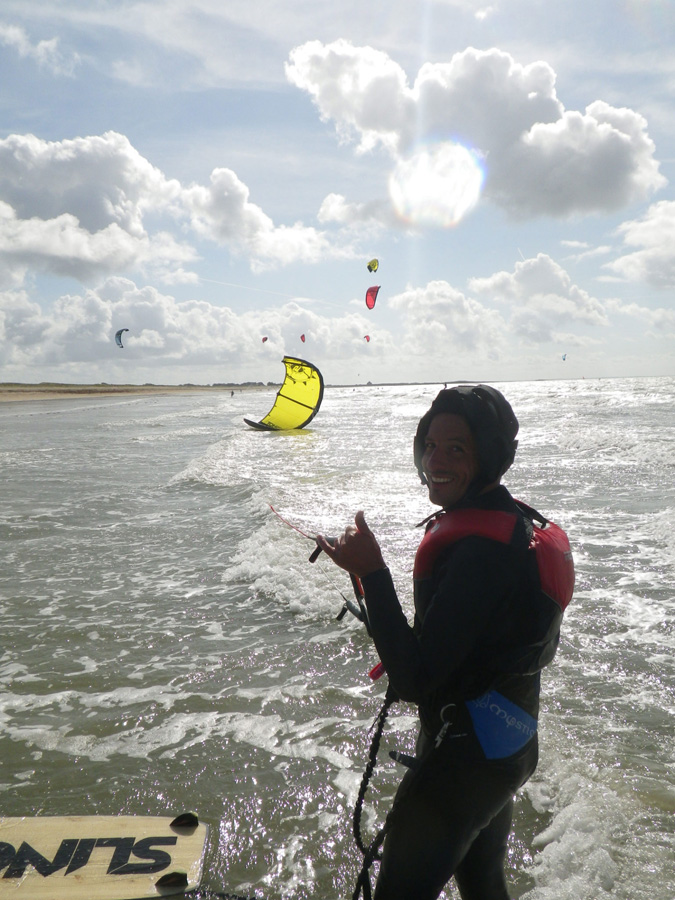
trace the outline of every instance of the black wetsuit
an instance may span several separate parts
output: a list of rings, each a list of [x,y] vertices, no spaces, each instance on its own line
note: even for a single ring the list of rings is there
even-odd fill
[[[385,568],[362,579],[372,634],[391,685],[401,699],[418,704],[421,726],[415,754],[419,764],[405,774],[395,798],[374,900],[435,900],[453,874],[464,900],[508,900],[504,866],[515,791],[532,775],[537,763],[536,723],[539,701],[539,673],[521,675],[515,662],[528,641],[528,616],[537,595],[526,553],[532,531],[506,489],[501,486],[470,502],[458,506],[513,513],[517,518],[513,537],[507,545],[486,537],[470,536],[448,545],[435,560],[431,581],[417,587],[415,625],[411,629],[401,609],[389,571]],[[449,724],[438,747],[434,745],[443,724]]]

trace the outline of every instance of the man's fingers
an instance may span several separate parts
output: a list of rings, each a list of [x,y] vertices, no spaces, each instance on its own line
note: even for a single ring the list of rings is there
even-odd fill
[[[372,536],[372,532],[366,522],[364,512],[360,509],[355,516],[355,521],[358,531],[364,534]]]
[[[325,552],[331,559],[334,558],[334,543],[330,541],[322,535],[316,535],[316,542],[319,548]]]

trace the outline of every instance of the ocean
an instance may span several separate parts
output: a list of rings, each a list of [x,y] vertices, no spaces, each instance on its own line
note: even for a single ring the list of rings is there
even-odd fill
[[[411,613],[411,572],[421,519],[433,511],[412,464],[412,438],[419,418],[442,385],[326,387],[322,409],[304,433],[261,433],[244,426],[243,416],[262,417],[271,406],[275,390],[0,403],[0,816],[128,814],[167,815],[193,809],[210,827],[203,890],[259,898],[350,898],[361,861],[351,833],[352,812],[385,684],[367,677],[378,656],[356,618],[335,619],[351,589],[348,576],[324,558],[309,564],[313,542],[277,518],[270,506],[301,531],[337,535],[361,508],[382,545],[406,612]],[[674,900],[675,878],[675,377],[499,383],[521,422],[517,459],[504,481],[511,491],[568,530],[578,571],[575,596],[566,614],[559,654],[543,676],[539,767],[518,798],[507,868],[513,897],[531,900]],[[368,836],[382,823],[403,769],[388,758],[388,749],[411,751],[417,726],[413,706],[394,705],[365,807],[364,828]],[[459,897],[451,883],[444,896]]]

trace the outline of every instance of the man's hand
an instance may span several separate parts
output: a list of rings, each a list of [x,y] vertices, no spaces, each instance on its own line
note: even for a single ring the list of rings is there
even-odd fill
[[[363,511],[357,511],[355,518],[355,524],[347,526],[343,534],[330,544],[322,534],[316,537],[317,545],[332,559],[334,563],[347,571],[360,577],[364,577],[376,571],[385,567],[380,547],[374,535],[366,523]]]

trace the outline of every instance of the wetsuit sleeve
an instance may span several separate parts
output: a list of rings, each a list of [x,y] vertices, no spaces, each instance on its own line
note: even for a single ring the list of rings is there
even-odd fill
[[[415,630],[409,624],[401,608],[389,571],[381,570],[362,579],[371,630],[376,647],[393,687],[402,699],[420,704],[433,692],[452,681],[469,659],[473,666],[487,647],[498,648],[509,599],[517,589],[520,568],[511,548],[486,538],[470,537],[456,543],[436,568],[432,598]]]

